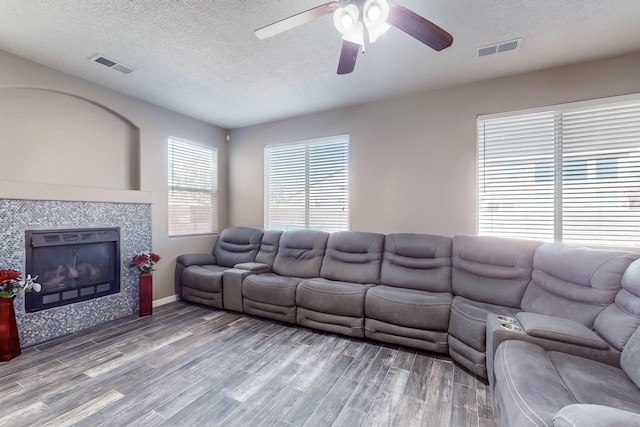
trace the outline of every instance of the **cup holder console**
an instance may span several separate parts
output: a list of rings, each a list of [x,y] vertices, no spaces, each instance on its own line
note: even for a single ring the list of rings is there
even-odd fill
[[[501,322],[506,323],[513,324],[517,324],[517,322],[514,318],[502,315],[498,315],[497,317]]]
[[[521,327],[514,323],[507,322],[503,322],[502,324],[501,322],[501,327],[508,330],[515,331],[522,331],[522,329]]]

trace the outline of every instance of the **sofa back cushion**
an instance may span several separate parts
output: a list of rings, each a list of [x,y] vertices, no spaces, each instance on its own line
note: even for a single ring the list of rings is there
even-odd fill
[[[640,260],[635,260],[625,271],[621,281],[622,289],[616,294],[614,303],[606,307],[597,317],[594,324],[594,329],[612,346],[622,351],[629,338],[640,325]]]
[[[380,277],[380,268],[385,237],[383,234],[364,232],[344,231],[332,233],[329,237],[320,273],[321,277],[326,279],[340,281],[367,284],[378,284]]]
[[[254,261],[260,247],[263,234],[263,229],[248,227],[230,227],[224,229],[219,235],[214,246],[213,253],[215,255],[217,265],[225,267],[232,267],[237,264]]]
[[[451,293],[451,272],[452,238],[443,236],[410,233],[387,234],[385,241],[380,283],[389,286],[435,292],[446,292]]]
[[[280,238],[278,250],[273,266],[273,270],[277,275],[305,278],[319,277],[320,271],[329,233],[320,231],[310,230],[293,230],[283,232]]]
[[[454,294],[476,301],[516,308],[520,306],[522,297],[531,278],[534,251],[541,243],[536,241],[482,236],[463,236],[454,236],[452,247],[452,287]]]
[[[531,281],[523,297],[522,308],[527,311],[576,320],[591,328],[598,314],[615,300],[616,295],[621,288],[622,276],[629,265],[637,256],[628,252],[579,247],[558,243],[545,243],[538,248],[534,256],[534,268]]]
[[[640,388],[640,327],[632,334],[624,348],[621,355],[621,366],[626,375]]]
[[[263,263],[268,265],[273,266],[278,249],[282,231],[278,230],[266,230],[263,235],[259,251],[256,256],[255,261],[259,263]]]

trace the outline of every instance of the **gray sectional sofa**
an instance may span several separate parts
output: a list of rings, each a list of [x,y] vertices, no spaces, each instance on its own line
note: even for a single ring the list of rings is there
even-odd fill
[[[640,253],[602,250],[524,240],[474,236],[443,236],[403,233],[385,235],[365,232],[269,231],[247,227],[231,227],[220,233],[211,254],[189,254],[178,257],[176,267],[176,291],[181,299],[354,337],[361,337],[443,353],[473,373],[489,381],[501,421],[505,426],[640,425],[640,316]],[[601,420],[617,420],[618,424],[605,424]]]

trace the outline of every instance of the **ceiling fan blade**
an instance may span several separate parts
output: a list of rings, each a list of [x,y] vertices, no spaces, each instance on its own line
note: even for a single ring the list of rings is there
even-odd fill
[[[356,43],[348,42],[350,41],[343,40],[339,62],[337,72],[338,75],[351,73],[354,69],[358,53],[360,49],[360,45]]]
[[[333,13],[340,3],[332,1],[281,20],[261,28],[255,31],[256,36],[261,39],[264,39],[281,33],[310,22],[320,17]]]
[[[391,5],[391,10],[387,22],[409,35],[413,37],[437,51],[439,51],[451,45],[453,41],[452,35],[436,25],[410,10],[395,3]]]

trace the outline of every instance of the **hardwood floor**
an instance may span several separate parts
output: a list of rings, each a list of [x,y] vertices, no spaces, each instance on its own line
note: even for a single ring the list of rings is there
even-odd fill
[[[310,330],[235,313],[176,302],[155,309],[152,317],[131,316],[23,350],[23,354],[10,362],[0,362],[0,426],[215,426],[459,426],[496,427],[487,385],[453,363],[445,356]]]

